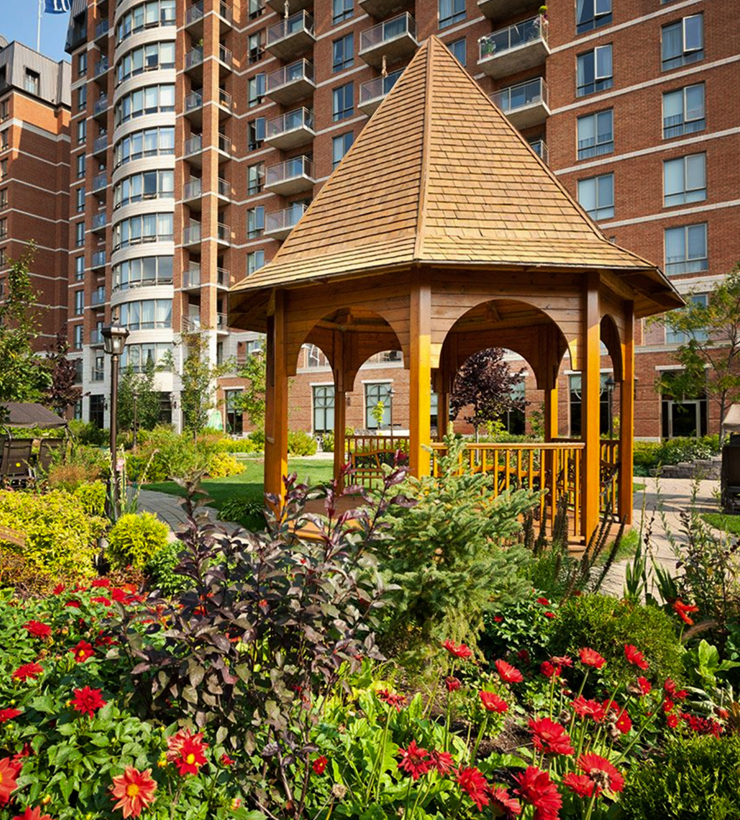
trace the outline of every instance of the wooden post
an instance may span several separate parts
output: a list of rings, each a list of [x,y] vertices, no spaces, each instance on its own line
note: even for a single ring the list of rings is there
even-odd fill
[[[549,334],[548,352],[550,360],[547,366],[546,382],[544,394],[544,440],[551,443],[559,434],[558,416],[558,366],[555,362],[556,357],[555,353],[557,342],[553,334]],[[550,505],[551,522],[553,522],[556,513],[558,501],[557,494],[557,464],[555,453],[550,450],[542,454],[545,465],[545,474],[549,483],[546,503]]]
[[[430,454],[423,448],[431,444],[431,291],[429,283],[414,277],[410,297],[410,366],[409,381],[410,445],[410,471],[416,478],[430,473]]]
[[[287,475],[288,433],[288,383],[285,338],[285,320],[284,297],[282,291],[275,291],[274,313],[268,317],[267,336],[267,349],[265,445],[264,492],[282,497],[284,489],[283,477]]]
[[[334,457],[333,462],[334,478],[339,479],[342,468],[346,461],[346,394],[347,386],[345,381],[346,371],[344,336],[341,332],[335,331],[333,347],[333,374],[335,391],[334,398]],[[343,490],[344,481],[340,479],[338,489]]]
[[[635,374],[634,353],[634,302],[628,302],[625,307],[624,318],[624,326],[622,379],[620,383],[620,421],[619,444],[619,490],[618,503],[619,517],[628,524],[632,524],[633,510],[634,409]]]
[[[588,277],[584,295],[584,309],[582,335],[582,344],[580,350],[582,382],[582,434],[585,445],[582,472],[581,512],[582,532],[586,545],[598,526],[600,501],[600,321],[599,298],[599,273],[591,272]]]

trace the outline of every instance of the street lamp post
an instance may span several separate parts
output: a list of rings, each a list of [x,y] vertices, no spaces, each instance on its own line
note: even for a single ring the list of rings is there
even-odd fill
[[[116,325],[112,325],[101,329],[105,353],[111,356],[110,446],[111,452],[111,475],[112,485],[110,497],[112,510],[112,518],[117,519],[119,510],[119,483],[117,453],[117,416],[119,367],[120,357],[123,351],[129,332],[127,328]]]

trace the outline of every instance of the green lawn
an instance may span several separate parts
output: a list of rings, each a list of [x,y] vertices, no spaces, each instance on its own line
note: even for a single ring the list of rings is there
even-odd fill
[[[645,490],[646,484],[644,483],[638,482],[634,482],[633,487],[633,492],[640,492],[644,490]]]
[[[732,515],[728,515],[720,513],[703,513],[700,517],[708,524],[715,528],[733,535],[740,535],[740,516]]]

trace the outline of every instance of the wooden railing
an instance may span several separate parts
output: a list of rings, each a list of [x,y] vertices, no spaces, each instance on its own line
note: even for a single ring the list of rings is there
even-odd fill
[[[389,465],[394,462],[397,451],[408,453],[409,447],[409,436],[379,435],[354,435],[346,437],[347,456],[346,461],[351,467],[350,483],[362,486],[370,486],[384,475],[382,467],[385,463]],[[407,459],[401,456],[401,463],[407,463]]]
[[[617,515],[618,511],[619,462],[619,440],[602,440],[600,448],[600,469],[601,479],[600,512]]]

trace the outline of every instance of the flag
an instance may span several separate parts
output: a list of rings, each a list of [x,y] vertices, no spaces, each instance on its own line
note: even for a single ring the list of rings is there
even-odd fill
[[[45,0],[45,12],[49,14],[57,14],[68,13],[70,10],[70,0]]]

